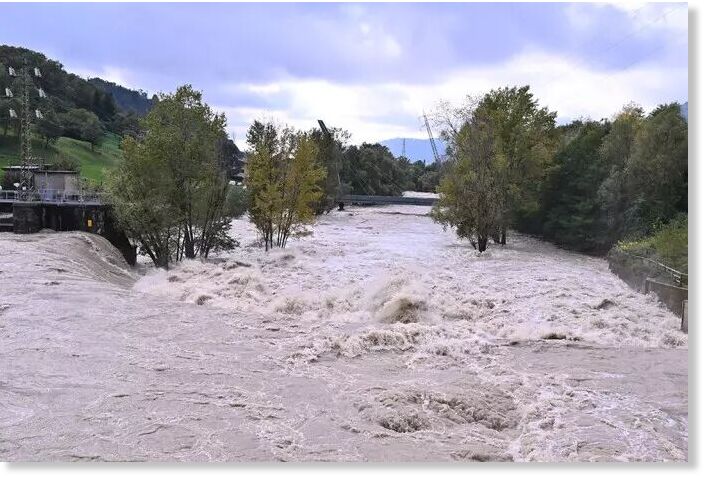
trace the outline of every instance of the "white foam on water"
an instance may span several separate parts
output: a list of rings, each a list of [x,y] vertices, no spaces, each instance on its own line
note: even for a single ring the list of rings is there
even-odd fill
[[[355,208],[326,215],[286,249],[265,252],[257,243],[256,231],[246,219],[233,221],[231,233],[243,247],[205,260],[186,260],[167,271],[146,266],[138,279],[102,239],[80,234],[31,236],[2,235],[2,274],[14,284],[0,303],[0,319],[6,328],[1,344],[15,365],[9,378],[20,388],[2,399],[10,404],[0,422],[14,424],[8,433],[19,441],[0,452],[6,458],[35,456],[207,460],[273,459],[296,460],[565,460],[687,460],[687,335],[678,331],[679,320],[652,297],[636,293],[610,272],[604,260],[565,251],[523,235],[510,234],[508,246],[493,245],[482,255],[431,221],[421,205]],[[38,389],[72,383],[63,403],[69,416],[90,400],[88,427],[30,414],[48,400]],[[76,370],[62,366],[73,355],[94,355]],[[97,426],[107,438],[103,444],[86,445]],[[49,445],[60,428],[72,439],[57,447]],[[47,337],[64,339],[60,348],[47,348]],[[20,321],[43,309],[47,317]],[[30,304],[22,300],[24,289],[30,289]],[[33,433],[39,438],[22,442],[22,436]],[[57,283],[47,296],[45,282]],[[144,418],[145,403],[155,414]],[[23,370],[36,370],[29,380]]]

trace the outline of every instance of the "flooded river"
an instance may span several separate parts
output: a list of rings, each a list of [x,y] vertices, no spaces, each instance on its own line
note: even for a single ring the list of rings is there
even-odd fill
[[[687,336],[678,331],[679,320],[651,297],[638,294],[610,272],[604,260],[563,251],[535,239],[511,234],[507,247],[493,246],[481,255],[427,218],[428,207],[390,206],[351,209],[323,216],[307,235],[291,240],[290,248],[264,253],[248,220],[233,221],[232,232],[242,247],[206,261],[187,261],[167,271],[150,268],[129,269],[115,250],[100,237],[77,233],[25,235],[0,234],[0,460],[127,460],[246,461],[253,460],[416,461],[475,460],[552,461],[685,461],[688,442]]]

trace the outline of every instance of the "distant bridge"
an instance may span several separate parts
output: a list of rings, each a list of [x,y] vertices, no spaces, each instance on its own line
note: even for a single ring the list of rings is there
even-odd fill
[[[395,196],[360,195],[346,195],[341,198],[341,202],[345,204],[376,205],[386,205],[388,204],[397,205],[433,206],[437,202],[437,198],[429,197],[417,197]]]

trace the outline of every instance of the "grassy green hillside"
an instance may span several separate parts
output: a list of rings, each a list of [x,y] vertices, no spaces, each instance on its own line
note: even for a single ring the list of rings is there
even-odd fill
[[[79,161],[81,176],[99,183],[103,181],[107,173],[117,165],[122,160],[122,152],[119,148],[120,137],[109,132],[105,137],[103,143],[92,151],[89,143],[62,136],[56,143],[46,148],[40,140],[33,141],[33,154],[38,157],[43,158],[46,163],[50,163],[61,157],[74,158]],[[0,134],[0,167],[20,163],[19,144],[16,136],[9,135],[4,137]]]

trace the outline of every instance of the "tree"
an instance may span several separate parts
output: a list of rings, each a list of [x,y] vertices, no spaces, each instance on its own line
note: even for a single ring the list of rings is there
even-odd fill
[[[320,186],[323,192],[320,199],[314,206],[316,215],[327,213],[334,208],[339,201],[340,197],[349,192],[350,188],[348,184],[342,182],[342,171],[343,153],[346,144],[350,136],[348,132],[337,128],[330,128],[328,134],[318,129],[313,129],[308,133],[309,137],[313,140],[316,146],[316,162],[326,168],[326,175],[321,181]]]
[[[555,121],[556,113],[540,106],[530,91],[529,86],[506,88],[492,90],[482,98],[477,107],[477,112],[484,115],[491,121],[499,152],[505,160],[505,167],[497,172],[502,194],[499,199],[498,243],[505,244],[507,228],[525,216],[533,214],[537,210],[540,192],[538,186],[542,184],[547,166],[553,155],[556,144]]]
[[[100,119],[93,113],[85,109],[72,109],[60,116],[59,121],[63,124],[64,130],[64,134],[68,137],[91,143],[91,150],[102,141],[105,131]]]
[[[317,162],[317,147],[310,135],[294,131],[289,128],[280,128],[271,123],[255,121],[248,131],[247,140],[250,150],[248,155],[246,184],[251,196],[250,218],[261,234],[267,251],[274,246],[285,247],[290,235],[314,219],[314,206],[324,193],[320,185],[327,173],[325,168]]]
[[[474,114],[472,118],[459,128],[453,138],[448,174],[440,181],[439,190],[440,196],[431,214],[434,220],[446,227],[453,227],[459,237],[466,238],[481,252],[486,251],[488,239],[500,218],[501,208],[502,184],[499,179],[501,170],[505,167],[505,161],[497,145],[496,134],[491,119],[485,114]]]
[[[687,124],[681,115],[679,104],[660,105],[645,119],[635,135],[631,154],[627,159],[625,167],[626,183],[629,199],[628,215],[636,218],[636,225],[631,232],[635,234],[650,234],[659,223],[666,223],[679,212],[688,212],[688,133]]]
[[[605,232],[608,236],[609,242],[614,243],[623,237],[629,231],[634,229],[633,217],[626,217],[629,203],[626,180],[626,166],[632,153],[634,141],[643,121],[643,109],[634,104],[628,104],[614,118],[608,133],[603,139],[599,152],[603,165],[608,169],[609,174],[599,187],[598,195],[608,228]]]
[[[93,114],[87,117],[85,122],[81,127],[81,139],[91,144],[91,151],[94,151],[95,146],[100,144],[104,138],[105,132],[103,125],[97,117]]]
[[[568,137],[556,154],[554,164],[550,171],[545,185],[543,201],[543,231],[544,237],[563,246],[587,252],[605,252],[611,245],[606,234],[606,225],[599,198],[598,187],[610,173],[602,161],[600,148],[610,126],[608,122],[578,122],[561,129]]]
[[[149,146],[130,137],[126,137],[121,144],[125,158],[107,184],[116,217],[129,236],[139,244],[141,253],[148,255],[156,266],[168,269],[170,262],[178,259],[174,245],[178,239],[177,233],[180,228],[180,220],[177,208],[171,203],[172,185],[168,174],[169,170],[165,157],[152,151]]]
[[[117,112],[112,121],[111,128],[112,131],[121,136],[129,136],[136,137],[141,134],[140,119],[136,113],[130,111],[126,113],[121,112]]]
[[[228,206],[229,189],[227,176],[220,153],[225,124],[224,114],[216,114],[203,102],[201,93],[187,85],[181,87],[173,94],[163,94],[141,124],[144,134],[137,138],[128,137],[123,141],[124,159],[109,187],[114,200],[118,217],[133,238],[140,243],[143,252],[150,256],[157,266],[167,267],[171,261],[208,255],[213,250],[234,247],[235,243],[227,235],[230,221],[237,212]]]
[[[35,131],[40,137],[44,139],[44,149],[48,148],[49,143],[54,143],[57,139],[63,135],[64,129],[59,118],[53,110],[50,110],[43,113],[43,117],[35,122]]]
[[[403,168],[385,145],[364,143],[360,146],[352,146],[346,149],[343,154],[341,176],[342,182],[348,184],[354,194],[375,195],[385,195],[394,196],[399,195],[410,186]]]

